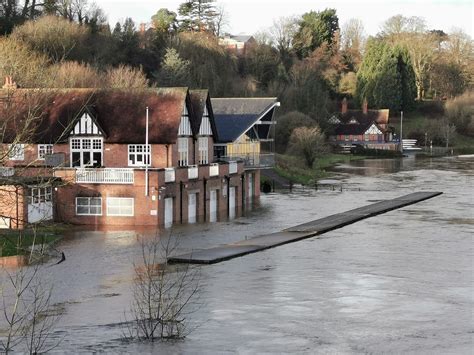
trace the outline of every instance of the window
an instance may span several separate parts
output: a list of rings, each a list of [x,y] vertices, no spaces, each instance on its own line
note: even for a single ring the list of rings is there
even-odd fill
[[[70,140],[71,156],[71,167],[98,167],[102,166],[102,153],[103,143],[102,138],[73,138]]]
[[[102,216],[102,197],[76,197],[76,215],[85,215]]]
[[[188,138],[178,138],[178,166],[187,166],[188,164]]]
[[[199,164],[207,164],[209,163],[208,152],[209,149],[208,144],[208,137],[199,137],[198,140],[199,160]]]
[[[148,146],[144,145],[129,145],[128,148],[128,165],[131,166],[141,166],[150,165],[151,155],[151,147],[149,144]]]
[[[38,147],[38,159],[43,160],[44,160],[46,155],[49,155],[53,154],[53,145],[51,144],[39,144]]]
[[[134,216],[134,198],[109,197],[107,200],[107,216]]]
[[[28,190],[28,204],[35,204],[47,202],[51,202],[52,200],[52,189],[49,185],[49,187],[30,187]]]
[[[24,144],[11,144],[9,147],[9,151],[8,155],[10,160],[24,160]]]

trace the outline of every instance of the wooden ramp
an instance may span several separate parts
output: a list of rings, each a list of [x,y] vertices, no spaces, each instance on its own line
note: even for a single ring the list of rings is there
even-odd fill
[[[274,247],[325,233],[373,216],[426,200],[442,194],[442,192],[416,192],[404,196],[389,200],[379,202],[326,217],[306,223],[275,233],[260,236],[247,240],[203,250],[196,250],[190,253],[185,254],[168,258],[168,262],[175,263],[210,264],[216,263]]]

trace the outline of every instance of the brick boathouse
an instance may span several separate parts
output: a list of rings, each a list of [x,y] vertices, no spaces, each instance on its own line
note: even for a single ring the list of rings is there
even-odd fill
[[[4,104],[0,109],[0,120],[7,130],[1,146],[4,158],[0,163],[4,175],[7,170],[9,179],[31,176],[49,176],[55,179],[42,179],[41,186],[32,183],[21,190],[23,194],[39,193],[37,200],[51,199],[50,210],[44,212],[44,220],[50,219],[76,224],[99,225],[163,225],[168,227],[175,223],[193,223],[201,221],[213,221],[238,215],[259,196],[260,173],[258,167],[249,167],[237,156],[230,159],[219,159],[214,157],[214,146],[219,140],[210,97],[207,90],[189,90],[185,88],[171,88],[136,90],[102,89],[78,89],[42,90],[9,88],[0,91]],[[9,227],[22,226],[34,209],[27,204],[28,213],[20,212],[15,215],[2,217],[9,220]],[[29,134],[18,138],[18,127],[27,124],[31,127]],[[264,113],[268,119],[268,110]]]

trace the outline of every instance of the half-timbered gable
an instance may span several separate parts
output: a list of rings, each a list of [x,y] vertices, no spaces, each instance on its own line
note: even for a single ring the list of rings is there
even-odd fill
[[[96,115],[92,108],[86,107],[80,112],[78,116],[77,121],[74,125],[73,129],[71,130],[70,135],[78,136],[79,135],[84,135],[91,136],[89,135],[99,136],[103,136],[104,132],[98,123],[96,119]]]
[[[215,125],[211,103],[209,96],[208,90],[190,90],[190,99],[193,110],[193,128],[196,136],[197,150],[195,159],[200,164],[207,164],[212,162],[214,142],[217,135]]]

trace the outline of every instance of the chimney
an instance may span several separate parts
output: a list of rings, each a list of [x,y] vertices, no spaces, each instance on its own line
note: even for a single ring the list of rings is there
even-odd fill
[[[347,113],[348,106],[346,97],[344,97],[343,101],[342,99],[341,109],[341,113],[343,114]]]
[[[365,97],[362,105],[362,108],[363,114],[367,114],[368,112],[368,103],[366,98]]]
[[[6,76],[5,79],[5,83],[2,88],[5,89],[15,89],[17,88],[17,84],[14,82],[13,81],[12,76]]]

